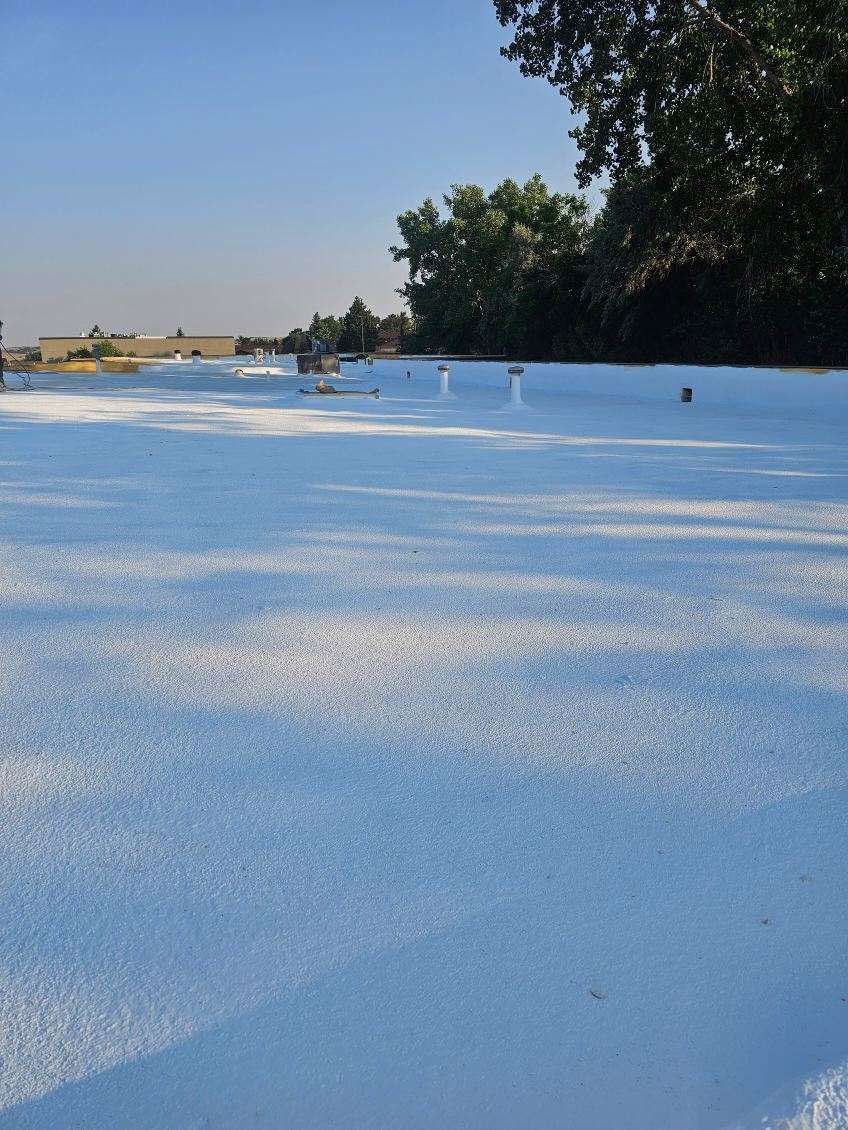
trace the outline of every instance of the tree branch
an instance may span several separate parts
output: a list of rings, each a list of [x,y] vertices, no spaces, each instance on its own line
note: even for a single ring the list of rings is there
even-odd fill
[[[769,65],[763,56],[746,35],[725,21],[706,1],[702,3],[698,0],[684,0],[689,8],[711,21],[728,38],[734,41],[742,47],[753,65],[779,94],[784,99],[789,98],[794,92],[793,88],[781,79]]]

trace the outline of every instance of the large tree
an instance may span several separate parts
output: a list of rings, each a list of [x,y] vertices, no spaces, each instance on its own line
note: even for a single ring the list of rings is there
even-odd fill
[[[490,354],[522,353],[526,356],[570,355],[569,333],[580,287],[580,262],[588,232],[588,209],[584,199],[550,192],[537,174],[522,186],[508,179],[488,194],[478,185],[455,185],[444,198],[445,215],[429,197],[420,206],[397,217],[402,243],[390,249],[396,261],[407,261],[410,279],[400,291],[414,316],[421,343],[426,350]]]
[[[338,344],[340,349],[368,352],[376,349],[380,318],[371,311],[360,297],[356,296],[348,310],[341,319],[342,331]]]
[[[848,200],[848,0],[654,0],[500,0],[494,2],[501,23],[514,26],[513,42],[502,50],[508,58],[519,61],[523,74],[544,76],[567,96],[584,121],[571,132],[583,154],[577,175],[584,186],[606,168],[616,177],[647,161],[669,165],[669,172],[697,177],[702,166],[717,163],[764,176],[769,174],[797,189],[813,185],[824,191],[843,217]]]
[[[582,185],[606,171],[612,181],[619,221],[629,192],[631,213],[649,198],[651,203],[625,241],[616,265],[620,283],[633,299],[684,270],[716,271],[735,298],[739,348],[747,340],[755,354],[774,349],[814,350],[824,340],[839,352],[840,318],[848,284],[848,0],[624,0],[494,0],[499,19],[514,29],[512,42],[504,51],[527,75],[544,76],[571,100],[580,122],[572,132],[582,152],[577,175]],[[621,275],[625,260],[631,265],[628,277]]]
[[[332,315],[320,315],[316,310],[309,327],[309,334],[314,338],[334,346],[342,336],[344,328],[340,319]]]
[[[378,345],[380,349],[402,352],[408,349],[414,338],[414,322],[404,310],[398,313],[388,315],[381,319],[378,332]]]
[[[305,331],[299,326],[290,330],[281,341],[280,346],[282,353],[294,354],[310,352],[311,344],[309,333]]]

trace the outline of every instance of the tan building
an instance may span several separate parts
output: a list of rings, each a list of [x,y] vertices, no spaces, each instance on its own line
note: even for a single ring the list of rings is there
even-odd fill
[[[235,340],[233,336],[213,335],[188,335],[181,337],[174,336],[152,337],[114,337],[104,338],[74,337],[39,337],[42,361],[65,360],[67,353],[84,347],[90,350],[93,345],[107,341],[125,357],[131,353],[140,358],[158,358],[173,357],[175,350],[180,350],[184,359],[189,359],[193,350],[199,350],[203,357],[226,357],[235,355]]]

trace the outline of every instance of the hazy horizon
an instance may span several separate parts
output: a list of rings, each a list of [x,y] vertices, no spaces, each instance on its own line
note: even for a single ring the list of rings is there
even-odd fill
[[[239,8],[153,2],[143,11],[107,3],[45,3],[37,12],[14,0],[5,12],[0,58],[7,89],[6,169],[0,190],[5,224],[0,309],[7,344],[34,343],[39,335],[79,334],[96,322],[108,330],[167,335],[181,325],[187,333],[277,334],[307,323],[314,311],[342,313],[356,293],[381,315],[402,308],[395,291],[406,275],[386,250],[397,239],[396,214],[432,195],[437,201],[452,183],[478,182],[489,188],[507,176],[523,181],[538,170],[554,189],[573,191],[575,154],[568,103],[543,81],[526,79],[497,52],[508,34],[498,25],[491,0],[413,1],[399,8],[385,0],[369,0],[353,9],[337,0],[308,11],[300,5],[249,3]]]

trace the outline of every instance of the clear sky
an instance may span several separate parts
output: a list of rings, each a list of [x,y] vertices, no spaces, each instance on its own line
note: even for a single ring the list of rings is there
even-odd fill
[[[77,333],[96,322],[112,330],[211,332],[279,334],[308,321],[313,311],[340,312],[358,292],[381,315],[401,307],[394,290],[405,277],[386,250],[397,239],[395,216],[460,181],[492,186],[508,175],[522,181],[538,170],[554,189],[574,190],[569,104],[543,81],[527,79],[497,52],[508,36],[497,22],[491,0],[248,0],[241,2],[165,0],[4,0],[0,44],[2,173],[0,177],[0,308],[6,344],[28,344],[40,334]]]

